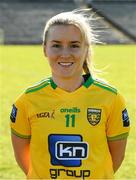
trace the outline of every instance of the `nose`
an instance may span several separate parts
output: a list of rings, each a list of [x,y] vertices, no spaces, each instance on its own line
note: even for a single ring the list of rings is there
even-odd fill
[[[70,56],[71,53],[70,52],[69,48],[63,48],[61,53],[61,57],[65,57],[65,58]]]

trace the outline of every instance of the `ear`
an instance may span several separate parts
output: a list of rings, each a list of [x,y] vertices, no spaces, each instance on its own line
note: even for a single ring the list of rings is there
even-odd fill
[[[46,45],[44,43],[43,46],[43,51],[46,58],[47,56],[46,49]]]

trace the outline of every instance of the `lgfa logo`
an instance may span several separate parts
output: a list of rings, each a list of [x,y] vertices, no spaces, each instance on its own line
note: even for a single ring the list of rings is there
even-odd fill
[[[55,110],[52,110],[52,112],[41,112],[36,114],[37,118],[45,118],[54,119],[55,117],[54,118],[55,112]]]

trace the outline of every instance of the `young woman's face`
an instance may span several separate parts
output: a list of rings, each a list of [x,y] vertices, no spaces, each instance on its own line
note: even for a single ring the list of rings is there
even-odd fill
[[[57,76],[61,78],[71,78],[75,76],[81,76],[83,69],[83,64],[87,55],[88,46],[86,44],[79,29],[76,26],[72,25],[56,25],[51,27],[48,33],[47,41],[45,46],[44,47],[45,56],[47,56],[52,72],[52,76]]]

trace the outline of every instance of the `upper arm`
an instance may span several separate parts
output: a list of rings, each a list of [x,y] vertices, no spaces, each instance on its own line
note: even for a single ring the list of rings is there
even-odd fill
[[[30,139],[27,139],[21,138],[17,136],[12,133],[11,135],[12,143],[14,151],[15,156],[17,161],[18,162],[24,159],[27,159],[29,155],[29,149],[30,143]]]
[[[21,138],[12,133],[11,134],[12,143],[14,150],[15,154],[20,154],[24,152],[24,151],[27,152],[29,147],[30,141],[30,139],[27,139]]]
[[[11,122],[10,121],[11,131],[11,136],[14,152],[16,160],[19,165],[25,173],[26,174],[28,173],[29,165],[29,157],[30,159],[29,151],[31,135],[31,127],[30,125],[28,112],[27,103],[25,99],[24,95],[20,97],[13,106],[12,111],[10,116]]]
[[[113,164],[113,168],[114,172],[116,172],[120,166],[123,160],[125,155],[125,151],[126,147],[127,139],[122,139],[124,140],[109,141],[108,142],[109,149],[111,156]]]
[[[123,140],[112,141],[108,141],[108,144],[110,152],[112,156],[112,157],[123,158],[124,158],[125,152],[127,141],[127,139],[123,139]]]
[[[12,133],[11,136],[13,147],[16,160],[18,164],[27,176],[29,169],[30,153],[29,154],[30,140],[31,139],[27,139],[21,138],[17,136]]]
[[[114,99],[113,103],[112,104],[110,115],[109,115],[107,123],[107,127],[106,132],[109,149],[112,159],[114,172],[118,171],[117,170],[120,166],[124,158],[125,154],[127,139],[127,137],[129,133],[130,128],[129,123],[129,119],[124,99],[120,94],[117,94]]]

